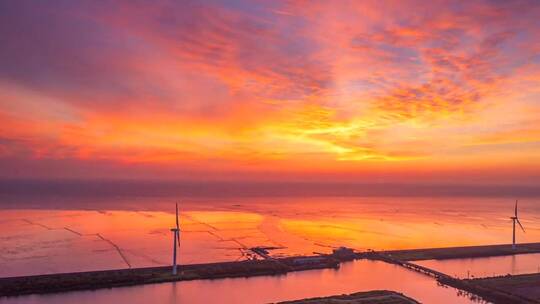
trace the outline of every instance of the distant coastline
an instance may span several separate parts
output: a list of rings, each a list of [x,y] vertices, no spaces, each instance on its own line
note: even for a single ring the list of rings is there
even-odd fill
[[[159,180],[91,180],[57,179],[46,180],[42,179],[0,179],[0,195],[9,196],[43,196],[52,195],[84,197],[89,196],[167,196],[190,197],[271,197],[320,196],[367,197],[371,196],[402,197],[438,197],[449,196],[464,197],[468,196],[503,197],[519,198],[540,196],[540,188],[536,185],[510,185],[442,183],[429,184],[425,183],[393,183],[311,182],[287,181],[275,182],[231,181],[181,181]]]

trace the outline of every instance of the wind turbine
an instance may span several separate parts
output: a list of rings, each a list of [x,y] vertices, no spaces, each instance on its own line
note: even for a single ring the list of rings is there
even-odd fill
[[[178,247],[178,251],[180,247],[180,233],[179,222],[178,207],[178,203],[176,203],[176,227],[169,230],[174,233],[173,234],[173,263],[172,274],[175,275],[177,274],[177,245]]]
[[[515,208],[515,212],[513,217],[510,217],[513,223],[513,234],[512,245],[512,249],[515,249],[516,247],[516,234],[515,230],[516,226],[516,222],[517,222],[523,231],[524,233],[525,231],[522,225],[519,220],[518,215],[517,206],[518,202],[516,199]]]

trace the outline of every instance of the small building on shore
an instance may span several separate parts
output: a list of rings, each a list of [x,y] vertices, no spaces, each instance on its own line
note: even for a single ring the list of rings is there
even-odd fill
[[[343,246],[333,250],[332,256],[337,259],[340,260],[352,260],[356,258],[356,255],[353,249],[345,247],[343,247]]]

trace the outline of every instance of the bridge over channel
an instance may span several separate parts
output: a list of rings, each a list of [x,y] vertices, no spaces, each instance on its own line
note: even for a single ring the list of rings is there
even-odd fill
[[[398,265],[414,271],[434,278],[438,280],[453,279],[451,276],[435,270],[419,265],[406,261],[396,259],[389,255],[375,252],[371,252],[370,255],[372,259],[381,260],[385,262]]]
[[[475,295],[487,301],[494,303],[517,304],[536,303],[540,303],[540,302],[522,297],[496,288],[485,286],[476,283],[472,280],[462,280],[458,278],[455,278],[441,272],[419,265],[407,261],[403,261],[395,258],[390,255],[383,253],[379,253],[373,251],[364,256],[370,259],[382,261],[393,264],[398,265],[421,274],[429,276],[433,278],[442,284],[456,288],[466,292],[472,295]]]

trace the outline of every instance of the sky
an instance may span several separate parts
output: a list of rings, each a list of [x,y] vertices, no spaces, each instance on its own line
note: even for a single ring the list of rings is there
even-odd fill
[[[540,1],[101,1],[18,1],[0,1],[0,178],[152,178],[210,180],[310,180],[398,182],[444,182],[516,184],[538,184],[540,180]]]

